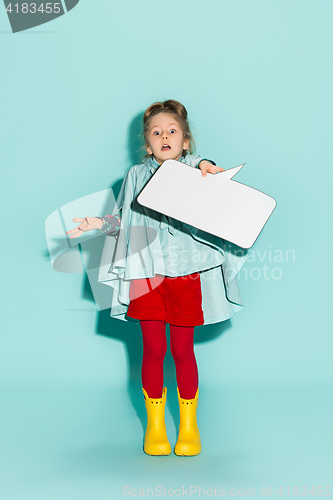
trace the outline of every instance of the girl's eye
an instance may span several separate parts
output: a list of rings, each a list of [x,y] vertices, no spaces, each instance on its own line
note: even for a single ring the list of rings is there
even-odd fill
[[[157,131],[153,132],[153,135],[158,135],[159,133],[160,132]]]
[[[174,133],[177,131],[174,129],[172,129],[171,128],[170,133]]]

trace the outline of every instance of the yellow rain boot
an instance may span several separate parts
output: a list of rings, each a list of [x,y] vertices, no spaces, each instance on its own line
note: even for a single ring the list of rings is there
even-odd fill
[[[162,393],[162,398],[154,399],[150,398],[144,388],[142,388],[145,399],[145,403],[147,412],[147,426],[144,443],[144,452],[149,455],[169,455],[171,452],[171,446],[168,440],[167,436],[164,416],[165,414],[165,408],[167,389],[165,386]]]
[[[178,438],[175,446],[174,453],[179,456],[193,456],[198,455],[201,451],[201,443],[199,430],[197,425],[196,414],[197,410],[199,389],[198,388],[194,399],[187,400],[180,397],[178,386],[177,389],[180,412],[180,421]]]

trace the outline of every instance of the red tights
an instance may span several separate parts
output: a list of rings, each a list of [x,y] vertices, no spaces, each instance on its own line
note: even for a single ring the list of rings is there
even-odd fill
[[[161,398],[163,387],[163,366],[165,355],[167,350],[166,331],[166,322],[159,320],[140,320],[143,338],[142,385],[150,398]],[[175,363],[177,382],[180,394],[183,399],[194,399],[198,386],[198,370],[194,350],[194,327],[178,326],[170,324],[170,349]]]

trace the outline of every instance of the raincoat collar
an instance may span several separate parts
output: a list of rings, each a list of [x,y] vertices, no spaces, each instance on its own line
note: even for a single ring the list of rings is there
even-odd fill
[[[151,173],[155,173],[156,171],[160,166],[155,157],[149,157],[149,158],[144,161],[144,162],[147,166],[151,172]],[[183,156],[182,155],[178,161],[182,162],[183,161],[185,157]]]

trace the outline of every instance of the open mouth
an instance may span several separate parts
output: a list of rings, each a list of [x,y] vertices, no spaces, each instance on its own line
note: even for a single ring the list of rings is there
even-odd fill
[[[166,144],[161,148],[163,152],[165,150],[169,150],[172,148],[168,145]]]

